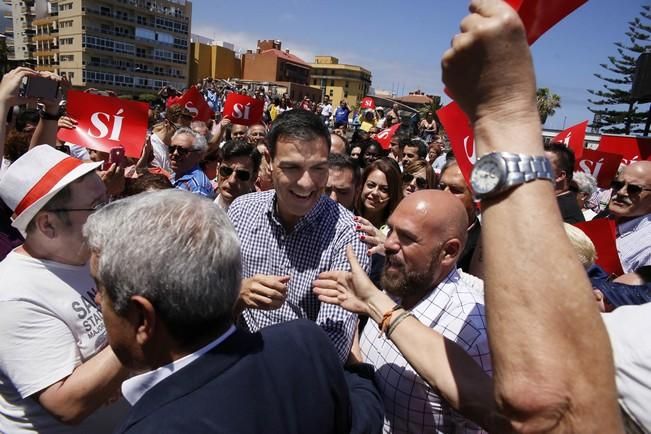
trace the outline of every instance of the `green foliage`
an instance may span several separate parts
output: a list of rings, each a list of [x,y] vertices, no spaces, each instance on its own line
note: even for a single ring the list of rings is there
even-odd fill
[[[536,94],[537,107],[540,117],[541,123],[545,124],[547,118],[555,114],[556,109],[561,108],[561,100],[560,96],[556,94],[551,92],[549,88],[538,88]]]
[[[631,88],[636,67],[637,58],[646,50],[651,49],[651,5],[643,5],[639,16],[628,23],[628,30],[625,34],[627,43],[614,42],[618,55],[608,57],[608,62],[599,65],[609,73],[605,74],[594,73],[594,75],[605,82],[600,89],[587,91],[595,97],[588,100],[592,106],[587,108],[595,115],[595,121],[592,126],[594,130],[600,130],[605,133],[626,134],[633,132],[641,132],[640,126],[644,123],[646,116],[645,110],[638,112],[638,107],[631,97]]]

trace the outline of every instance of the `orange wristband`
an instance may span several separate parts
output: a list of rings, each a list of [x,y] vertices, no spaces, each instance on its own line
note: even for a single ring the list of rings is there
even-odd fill
[[[384,313],[382,319],[379,326],[381,334],[385,334],[389,326],[391,317],[394,312],[402,308],[401,304],[396,304],[392,309]]]

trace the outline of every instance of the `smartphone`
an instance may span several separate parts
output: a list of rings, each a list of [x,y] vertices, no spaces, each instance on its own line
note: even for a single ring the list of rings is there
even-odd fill
[[[123,167],[125,162],[124,146],[119,146],[113,148],[110,150],[108,160],[103,163],[102,168],[103,171],[109,170],[111,166],[115,163],[119,167]]]
[[[58,81],[38,76],[28,76],[23,77],[21,85],[19,89],[19,96],[31,98],[41,98],[55,100],[60,96],[60,85]]]

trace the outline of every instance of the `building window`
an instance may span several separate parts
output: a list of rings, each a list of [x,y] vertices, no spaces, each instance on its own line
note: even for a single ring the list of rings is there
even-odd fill
[[[345,83],[345,87],[348,88],[349,84],[348,80],[346,80]]]
[[[347,98],[348,96],[348,92],[344,92],[344,98]]]
[[[63,4],[59,4],[59,11],[71,10],[72,8],[72,3],[65,3]]]
[[[63,62],[70,62],[74,61],[74,55],[68,54],[63,54],[59,56],[60,61]]]
[[[330,86],[334,86],[334,80],[330,80]]]
[[[68,37],[64,38],[60,38],[60,45],[69,45],[73,44],[74,40],[74,38],[72,37]]]
[[[313,85],[317,85],[317,80],[315,79],[313,79]]]
[[[329,95],[332,97],[334,95],[334,91],[332,89],[329,91]]]
[[[65,20],[63,21],[59,21],[59,27],[62,28],[68,28],[73,26],[73,20]]]

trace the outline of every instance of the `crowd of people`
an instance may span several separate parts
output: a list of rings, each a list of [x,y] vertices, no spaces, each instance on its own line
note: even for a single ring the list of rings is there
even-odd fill
[[[21,67],[6,73],[0,85],[0,140],[4,154],[0,174],[0,432],[85,433],[264,433],[648,432],[651,428],[651,345],[644,325],[651,306],[651,162],[641,161],[622,167],[611,189],[599,189],[591,176],[574,172],[574,153],[562,144],[543,144],[536,105],[533,66],[522,23],[515,12],[502,0],[475,0],[441,62],[445,86],[472,122],[479,156],[469,184],[432,112],[415,126],[398,107],[362,111],[358,124],[344,100],[335,108],[328,99],[295,103],[254,90],[252,96],[265,100],[264,117],[249,127],[220,115],[226,90],[208,78],[197,86],[217,116],[206,123],[178,104],[151,107],[147,137],[140,157],[106,165],[110,155],[87,144],[60,141],[57,132],[78,125],[59,100],[34,100],[18,94],[24,77],[40,76],[67,84],[62,77]],[[615,220],[616,246],[624,274],[612,276],[597,265],[595,244],[572,223],[601,218]],[[401,123],[386,147],[375,134]],[[168,87],[159,94],[164,100],[178,96]],[[38,102],[38,111],[24,108]]]

